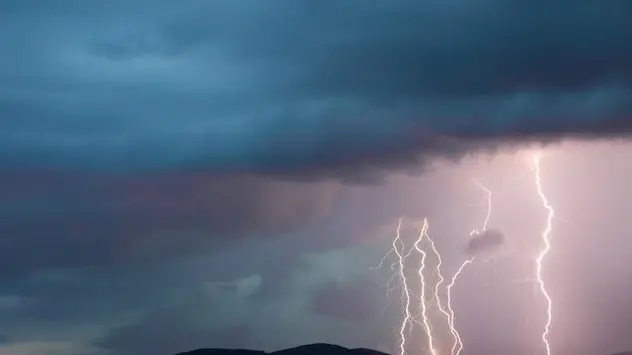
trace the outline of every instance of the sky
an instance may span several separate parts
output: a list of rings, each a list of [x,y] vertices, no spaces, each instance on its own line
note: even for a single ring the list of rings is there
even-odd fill
[[[400,314],[397,297],[386,298],[387,270],[371,270],[390,247],[399,216],[404,216],[406,238],[413,237],[423,217],[428,217],[431,235],[444,257],[444,273],[450,276],[463,260],[470,229],[479,227],[486,211],[473,177],[495,192],[490,226],[504,232],[508,252],[499,256],[495,272],[484,262],[468,268],[453,292],[458,326],[469,355],[496,353],[545,354],[539,336],[544,323],[545,304],[532,283],[519,281],[532,276],[547,214],[537,197],[528,155],[542,151],[542,185],[557,213],[544,273],[553,302],[551,341],[554,354],[597,355],[632,349],[632,302],[627,295],[632,286],[630,191],[632,114],[632,5],[626,0],[596,1],[443,0],[370,2],[358,0],[184,1],[7,0],[0,2],[0,224],[0,353],[10,355],[167,355],[202,347],[235,347],[274,350],[312,342],[328,342],[393,351]]]

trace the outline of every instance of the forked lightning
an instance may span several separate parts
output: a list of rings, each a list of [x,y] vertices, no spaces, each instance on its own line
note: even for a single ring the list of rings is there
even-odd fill
[[[453,338],[453,342],[450,354],[457,355],[463,350],[463,344],[455,325],[455,313],[452,306],[452,291],[459,277],[467,265],[473,262],[473,257],[462,263],[451,279],[446,288],[447,296],[445,307],[441,297],[441,287],[445,282],[441,269],[443,260],[433,240],[428,233],[429,227],[428,219],[424,217],[423,226],[412,248],[407,252],[401,235],[402,219],[400,218],[397,226],[396,235],[392,242],[392,248],[384,255],[375,269],[382,268],[389,254],[394,253],[397,259],[390,267],[396,272],[387,284],[387,296],[392,290],[391,283],[397,279],[401,288],[402,310],[403,318],[400,324],[398,345],[399,349],[399,355],[403,355],[407,353],[408,342],[407,335],[412,329],[415,323],[421,326],[428,341],[426,353],[430,355],[440,355],[435,345],[436,341],[433,334],[433,329],[428,309],[428,304],[433,303],[445,318]],[[412,251],[416,251],[420,257],[420,263],[417,273],[420,291],[418,296],[411,290],[406,272],[406,262]],[[423,248],[426,241],[437,260],[434,270],[437,282],[434,286],[431,301],[427,301],[427,289],[425,273],[426,269],[426,259],[429,253]],[[476,229],[471,232],[471,237],[478,234],[486,229],[491,215],[491,202],[492,192],[477,181],[475,181],[476,185],[486,193],[487,211],[481,230]],[[412,298],[419,298],[419,320],[412,312]]]
[[[441,287],[445,282],[441,269],[443,260],[433,240],[428,233],[429,227],[428,219],[424,218],[421,230],[413,246],[406,253],[406,246],[401,236],[402,218],[398,222],[396,235],[392,242],[392,247],[382,259],[376,268],[381,268],[389,254],[394,253],[397,259],[390,267],[396,272],[387,285],[389,293],[393,290],[391,286],[392,281],[397,279],[401,288],[402,311],[403,315],[399,331],[399,355],[406,355],[409,345],[408,337],[416,324],[422,327],[428,342],[425,353],[429,355],[444,355],[435,347],[436,341],[433,334],[433,328],[428,309],[429,304],[434,304],[447,322],[453,339],[450,355],[459,355],[464,348],[463,342],[455,325],[455,316],[452,292],[459,278],[467,266],[474,262],[475,257],[470,258],[461,263],[445,288],[447,296],[447,300],[444,304],[441,299]],[[546,256],[551,248],[550,237],[555,212],[542,188],[541,177],[541,162],[542,156],[539,152],[533,158],[537,194],[547,212],[547,221],[541,236],[544,245],[535,260],[536,268],[536,278],[541,292],[547,303],[546,310],[546,322],[541,337],[546,350],[546,355],[551,355],[551,347],[548,339],[552,320],[552,301],[547,291],[543,277],[543,264]],[[437,260],[434,270],[436,277],[431,300],[427,303],[426,266],[426,259],[429,253],[423,248],[426,241]],[[411,290],[406,269],[406,261],[414,250],[420,257],[420,264],[417,273],[419,284],[419,295]],[[480,229],[471,230],[470,236],[474,237],[487,230],[492,211],[492,191],[474,179],[476,186],[486,193],[487,213]],[[413,315],[413,297],[419,300],[419,316]]]

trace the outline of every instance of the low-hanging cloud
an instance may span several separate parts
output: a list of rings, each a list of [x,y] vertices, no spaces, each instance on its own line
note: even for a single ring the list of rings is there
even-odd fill
[[[497,249],[502,246],[505,242],[505,237],[503,233],[499,230],[495,229],[488,229],[474,235],[468,241],[466,249],[466,253],[471,254],[475,254],[479,253],[488,252]]]
[[[69,268],[142,261],[150,262],[212,250],[220,250],[227,244],[248,237],[260,238],[283,234],[293,229],[329,215],[337,193],[337,185],[329,183],[313,184],[282,181],[251,175],[184,173],[143,176],[113,176],[98,174],[1,174],[0,194],[4,197],[0,202],[0,264],[0,275],[16,275],[45,268]]]
[[[0,78],[0,166],[7,168],[55,168],[127,171],[198,169],[213,171],[349,175],[359,167],[390,168],[423,161],[430,156],[457,156],[465,152],[502,144],[580,136],[587,138],[626,136],[632,131],[632,24],[632,7],[627,1],[600,2],[461,0],[412,2],[403,0],[374,4],[361,1],[333,2],[282,1],[271,3],[217,1],[210,4],[195,2],[120,2],[72,4],[59,0],[44,7],[27,7],[24,1],[8,2],[8,11],[2,11],[3,32],[13,41],[0,40]]]

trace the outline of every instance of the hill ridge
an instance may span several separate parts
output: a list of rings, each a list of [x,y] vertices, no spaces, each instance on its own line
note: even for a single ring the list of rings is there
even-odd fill
[[[245,349],[233,348],[235,349],[223,348],[203,348],[176,354],[174,355],[391,355],[380,351],[366,348],[349,348],[333,344],[323,343],[310,343],[280,350],[268,352],[260,350]],[[632,351],[622,351],[609,354],[610,355],[632,355]]]
[[[365,348],[349,348],[333,344],[323,343],[312,343],[270,352],[259,350],[235,348],[203,348],[179,353],[175,355],[390,355],[376,350]]]

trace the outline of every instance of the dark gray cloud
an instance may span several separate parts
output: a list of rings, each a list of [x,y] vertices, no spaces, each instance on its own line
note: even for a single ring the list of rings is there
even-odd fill
[[[445,173],[419,191],[416,182],[391,181],[397,188],[346,187],[342,194],[335,184],[312,185],[324,175],[366,181],[380,175],[366,174],[366,169],[419,168],[432,156],[460,157],[464,152],[532,141],[556,141],[564,137],[626,137],[631,129],[632,7],[628,1],[534,1],[458,0],[413,2],[319,1],[133,1],[10,0],[0,3],[0,157],[0,296],[5,301],[0,326],[12,342],[0,346],[2,354],[67,354],[97,338],[93,345],[120,353],[140,354],[239,343],[272,350],[304,342],[327,341],[363,346],[390,344],[396,308],[388,321],[356,323],[361,311],[342,306],[355,296],[353,267],[367,261],[355,252],[326,252],[360,242],[379,227],[390,238],[392,217],[431,215],[433,236],[446,255],[446,267],[455,266],[470,228],[456,228],[480,217],[455,205],[471,198],[459,188],[473,171],[465,169]],[[603,234],[619,257],[570,231],[566,248],[554,247],[572,267],[550,275],[556,303],[555,343],[602,344],[579,352],[593,354],[628,345],[627,337],[609,329],[612,320],[629,313],[626,299],[603,299],[603,288],[624,296],[630,269],[624,254],[625,218],[615,218],[620,225]],[[460,287],[456,301],[467,345],[488,353],[500,348],[480,336],[481,322],[492,315],[500,320],[488,327],[515,349],[533,349],[541,318],[512,335],[516,310],[524,308],[525,317],[534,315],[538,300],[511,284],[512,298],[503,287],[480,287],[483,276],[472,271]],[[511,200],[496,216],[510,236],[534,245],[541,220],[523,213],[524,201]],[[613,216],[575,210],[590,225],[613,225]],[[605,205],[604,190],[590,203],[556,204],[563,212],[584,206]],[[239,285],[230,280],[256,280],[256,292],[239,297]],[[565,181],[577,181],[583,163],[570,169]],[[480,289],[500,290],[496,296],[465,294]],[[458,222],[435,222],[450,209]],[[212,291],[179,291],[210,282]],[[496,312],[481,306],[487,301],[512,312]],[[301,179],[302,183],[278,180],[287,173]],[[606,171],[607,164],[588,169],[595,172]],[[382,255],[371,251],[371,266]],[[549,191],[564,191],[570,184],[562,184]],[[328,256],[305,256],[317,249]],[[556,180],[547,168],[547,185]],[[621,201],[615,211],[629,211]],[[575,188],[565,198],[579,197]],[[348,200],[338,205],[339,192]],[[619,191],[607,201],[623,198]],[[630,152],[619,158],[623,167]]]
[[[4,197],[0,205],[0,230],[3,237],[0,241],[0,274],[9,275],[40,268],[60,268],[92,266],[107,263],[121,263],[159,260],[213,249],[219,250],[228,243],[233,243],[244,238],[276,236],[329,214],[336,195],[336,186],[332,184],[313,184],[273,181],[267,178],[251,176],[200,174],[167,174],[147,176],[121,176],[41,173],[0,174],[3,183],[0,192]]]
[[[91,168],[125,170],[191,168],[219,171],[299,172],[306,175],[317,171],[348,175],[355,165],[390,167],[421,160],[429,155],[452,155],[502,142],[560,138],[564,136],[623,136],[630,132],[632,39],[632,7],[624,0],[603,3],[595,1],[567,2],[474,1],[462,0],[414,2],[399,0],[377,5],[353,0],[343,3],[326,1],[316,3],[284,1],[269,3],[219,1],[208,4],[195,1],[177,2],[82,2],[52,1],[41,7],[9,1],[2,16],[3,32],[12,34],[0,43],[3,55],[0,68],[2,113],[0,162],[5,168],[52,166],[79,169]]]
[[[288,271],[281,276],[269,276],[281,278],[283,282],[277,283],[276,297],[259,297],[266,278],[256,274],[225,281],[185,283],[165,283],[171,290],[170,295],[153,304],[139,317],[130,318],[125,324],[113,327],[94,343],[97,348],[111,350],[118,354],[153,354],[158,350],[171,353],[202,347],[240,347],[273,350],[309,342],[316,336],[322,341],[351,344],[360,339],[364,339],[368,332],[382,332],[385,324],[360,328],[355,331],[339,332],[348,324],[359,320],[347,313],[339,315],[324,314],[314,307],[315,295],[335,284],[358,285],[351,288],[351,292],[362,290],[364,299],[381,294],[382,290],[368,282],[365,277],[368,270],[358,260],[362,257],[366,258],[367,249],[361,246],[321,253],[298,253],[302,267],[287,265]],[[348,305],[349,299],[332,298],[327,301],[329,310],[341,309]],[[367,308],[363,320],[376,319],[376,313]],[[267,239],[266,243],[278,246],[283,243]],[[273,260],[276,256],[268,253],[267,258]],[[252,252],[249,256],[262,254]]]
[[[494,250],[502,246],[505,242],[505,238],[504,234],[500,231],[495,229],[489,229],[481,232],[473,234],[469,240],[467,244],[466,253],[471,254],[475,254],[483,252],[490,251]]]

